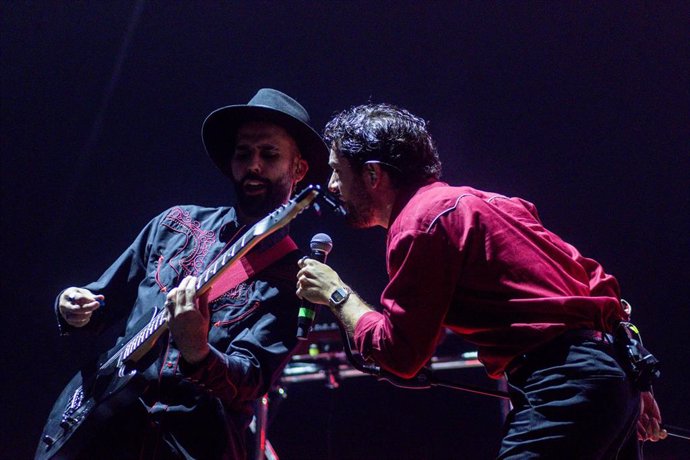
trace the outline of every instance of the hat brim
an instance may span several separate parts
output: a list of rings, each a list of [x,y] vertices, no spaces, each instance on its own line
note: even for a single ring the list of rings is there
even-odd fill
[[[274,123],[284,128],[295,140],[302,156],[308,163],[309,167],[305,177],[299,185],[304,186],[309,184],[324,185],[329,176],[328,159],[328,148],[318,133],[305,123],[283,112],[267,107],[255,105],[232,105],[217,109],[207,116],[202,126],[202,140],[207,153],[219,169],[227,176],[232,178],[230,167],[230,160],[234,152],[233,147],[237,130],[240,124],[250,121],[266,121]]]

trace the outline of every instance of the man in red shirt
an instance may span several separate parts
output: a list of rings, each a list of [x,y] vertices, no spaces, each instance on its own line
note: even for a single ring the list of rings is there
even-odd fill
[[[593,458],[639,458],[638,439],[655,441],[667,435],[660,427],[660,414],[651,393],[642,391],[626,373],[624,358],[613,345],[613,333],[618,323],[629,319],[621,301],[618,283],[596,261],[587,258],[542,225],[533,204],[523,200],[439,182],[441,163],[424,121],[406,111],[386,104],[360,106],[340,113],[326,126],[325,139],[330,148],[330,190],[339,195],[348,211],[348,222],[358,228],[381,226],[387,229],[387,268],[390,281],[382,293],[380,312],[368,305],[327,266],[309,258],[300,262],[297,295],[312,302],[328,305],[349,332],[362,356],[403,379],[415,376],[430,359],[445,328],[450,329],[478,347],[479,357],[491,377],[508,376],[513,406],[498,458],[554,457]]]

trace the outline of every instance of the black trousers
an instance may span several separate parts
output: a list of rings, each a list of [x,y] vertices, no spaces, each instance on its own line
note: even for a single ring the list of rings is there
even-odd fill
[[[513,409],[506,420],[505,431],[498,459],[641,459],[641,453],[636,436],[636,424],[640,409],[640,393],[632,384],[620,364],[620,359],[611,343],[594,339],[567,337],[553,341],[527,357],[518,369],[507,374]]]

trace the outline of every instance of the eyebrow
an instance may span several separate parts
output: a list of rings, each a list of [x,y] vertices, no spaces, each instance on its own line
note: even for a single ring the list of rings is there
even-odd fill
[[[263,149],[269,148],[272,149],[279,149],[281,148],[277,145],[273,143],[267,142],[263,142],[265,143],[260,143],[256,145],[258,148]],[[250,143],[241,141],[236,143],[235,148],[246,148],[250,147]],[[253,142],[252,145],[254,145]]]

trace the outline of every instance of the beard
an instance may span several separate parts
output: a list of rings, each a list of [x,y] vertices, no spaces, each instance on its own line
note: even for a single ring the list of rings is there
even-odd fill
[[[347,201],[343,203],[347,212],[345,219],[348,224],[355,228],[361,229],[373,227],[373,209],[372,200],[369,194],[366,190],[363,180],[358,180],[358,182],[352,191],[352,197]]]
[[[267,215],[286,202],[290,197],[293,181],[292,175],[283,176],[278,182],[272,182],[265,178],[250,173],[246,175],[239,181],[233,182],[238,201],[238,206],[243,214],[252,218],[261,218]],[[247,192],[246,183],[249,180],[258,181],[262,183],[263,189],[261,193],[251,194]]]

